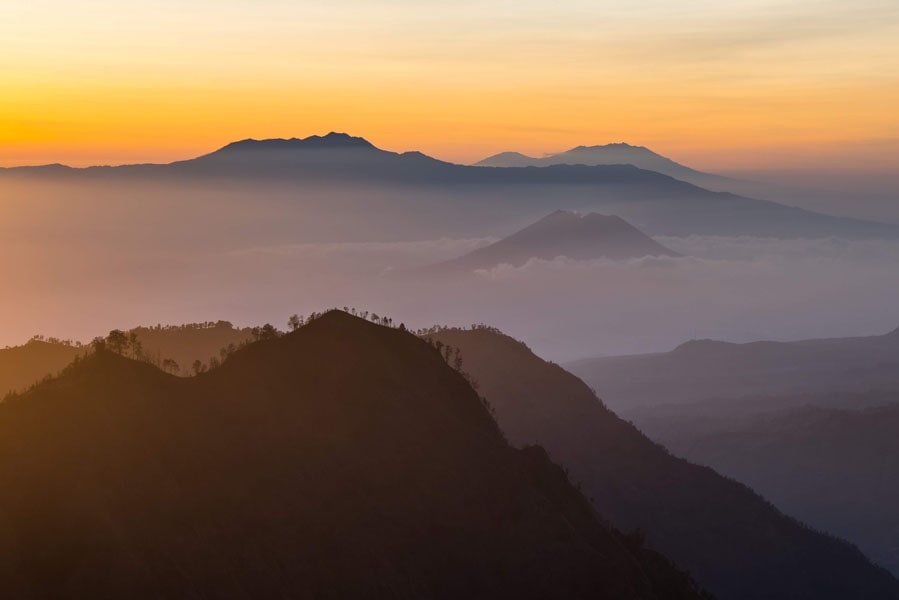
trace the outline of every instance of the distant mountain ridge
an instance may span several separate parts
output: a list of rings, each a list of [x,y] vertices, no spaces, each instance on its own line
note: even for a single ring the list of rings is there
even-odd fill
[[[867,392],[878,389],[899,389],[899,329],[878,336],[814,339],[786,342],[761,341],[746,343],[734,343],[711,340],[694,340],[683,343],[670,352],[625,356],[608,356],[565,363],[567,368],[604,393],[607,403],[619,410],[627,410],[641,405],[691,403],[708,399],[723,399],[757,395],[847,392],[856,391]]]
[[[254,150],[270,150],[281,151],[285,150],[332,149],[363,149],[378,150],[375,146],[365,139],[360,137],[355,137],[345,133],[331,132],[323,136],[314,135],[306,138],[292,138],[288,139],[274,138],[258,140],[251,138],[230,143],[212,154],[226,153],[235,151]]]
[[[377,208],[384,215],[401,208],[407,220],[427,224],[427,232],[448,235],[447,224],[458,223],[455,233],[469,235],[484,225],[484,219],[535,217],[557,208],[619,215],[650,235],[750,235],[762,237],[821,237],[899,239],[899,225],[836,217],[723,192],[713,192],[673,176],[629,164],[556,164],[538,167],[475,167],[444,162],[415,151],[399,153],[382,150],[362,138],[336,133],[299,139],[242,140],[196,158],[171,163],[78,168],[54,166],[0,169],[1,176],[89,184],[148,182],[174,186],[173,194],[188,196],[192,188],[184,187],[184,181],[277,186],[274,194],[289,195],[296,186],[315,186],[307,196],[322,195],[315,203],[319,211],[335,194],[333,188],[352,189],[352,195],[381,193]],[[647,166],[664,170],[668,163],[660,157]],[[370,209],[371,201],[362,202],[346,211]],[[259,190],[242,190],[254,202]],[[578,157],[591,149],[573,149]],[[676,174],[689,180],[682,170]]]
[[[639,168],[661,173],[701,186],[707,185],[713,182],[722,183],[727,182],[728,178],[695,170],[678,163],[643,146],[637,146],[626,143],[609,143],[611,144],[589,146],[581,145],[566,151],[539,158],[527,156],[517,152],[503,152],[477,162],[474,166],[501,167],[524,167],[528,166],[541,167],[563,164],[581,164],[591,166],[625,164],[630,164]]]
[[[592,213],[581,214],[563,210],[557,210],[529,226],[487,246],[475,250],[458,258],[413,270],[417,274],[438,274],[469,273],[478,269],[489,269],[502,264],[520,266],[532,259],[550,260],[560,257],[581,260],[604,258],[614,260],[652,256],[680,256],[655,241],[619,217]]]

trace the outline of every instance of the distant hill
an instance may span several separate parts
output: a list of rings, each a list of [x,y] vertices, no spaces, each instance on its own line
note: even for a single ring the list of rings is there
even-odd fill
[[[899,389],[899,329],[881,336],[805,340],[793,342],[773,342],[767,341],[739,344],[710,340],[692,340],[666,353],[584,359],[565,364],[568,369],[602,392],[610,406],[618,410],[629,410],[641,405],[691,403],[710,398],[723,399],[747,396],[868,391],[879,389]]]
[[[475,164],[475,166],[502,167],[524,167],[528,166],[541,167],[564,164],[575,165],[580,164],[589,166],[630,164],[639,168],[660,173],[704,187],[713,184],[724,185],[731,180],[726,177],[698,171],[680,164],[645,147],[632,145],[625,143],[612,143],[607,145],[579,146],[563,152],[538,158],[531,157],[515,152],[506,152],[494,155]]]
[[[871,564],[858,550],[846,543],[807,528],[783,514],[751,490],[704,467],[676,458],[608,410],[584,383],[558,366],[541,360],[523,344],[487,327],[471,330],[441,329],[430,336],[461,351],[462,369],[471,374],[479,390],[492,405],[500,427],[514,445],[541,444],[569,473],[614,525],[627,530],[639,528],[650,543],[693,574],[701,584],[722,600],[789,599],[899,598],[899,582],[882,569]]]
[[[166,359],[174,360],[178,366],[177,373],[188,375],[192,364],[196,359],[208,364],[211,358],[222,359],[222,350],[239,346],[253,339],[252,328],[236,327],[226,320],[217,322],[199,323],[171,326],[138,327],[129,331],[137,335],[145,354],[159,364]]]
[[[767,237],[899,238],[899,226],[832,216],[708,189],[675,178],[687,176],[660,156],[642,164],[658,170],[668,164],[675,177],[629,164],[561,164],[537,167],[478,167],[447,163],[416,152],[395,153],[379,149],[366,140],[339,132],[299,139],[241,140],[198,158],[170,163],[75,169],[58,166],[0,169],[0,177],[16,178],[29,196],[30,186],[75,185],[101,217],[119,202],[118,185],[153,186],[152,197],[174,199],[185,209],[199,204],[209,209],[199,213],[221,228],[245,236],[258,229],[272,236],[287,236],[293,240],[321,236],[324,228],[337,240],[364,234],[422,240],[422,236],[473,235],[501,226],[535,219],[556,208],[618,215],[650,235],[749,235]],[[155,202],[140,203],[132,217],[166,221],[154,212]],[[650,157],[649,150],[621,147],[616,155],[637,153]],[[217,200],[225,187],[229,200],[244,199],[232,207]],[[261,208],[248,216],[241,208],[248,206]],[[593,150],[572,150],[579,156]],[[259,219],[266,227],[252,225]]]
[[[84,350],[68,343],[53,341],[49,342],[35,339],[21,346],[0,349],[0,400],[9,392],[22,391],[45,377],[55,375],[74,360]]]
[[[250,345],[230,355],[223,365],[193,378],[179,378],[103,349],[83,359],[57,378],[0,405],[0,595],[5,598],[399,598],[521,598],[700,599],[694,583],[634,537],[622,535],[604,523],[541,448],[515,450],[506,443],[479,397],[438,351],[409,333],[372,324],[342,313],[329,313],[291,334]]]
[[[520,266],[533,258],[551,260],[561,256],[580,260],[602,258],[617,260],[648,256],[678,256],[678,254],[659,244],[619,217],[593,213],[579,214],[568,211],[558,210],[527,227],[485,247],[473,251],[461,257],[420,269],[415,272],[433,274],[468,273],[477,269],[488,269],[501,264]]]
[[[189,375],[194,361],[199,360],[207,365],[212,358],[221,360],[222,350],[238,346],[252,339],[251,328],[236,328],[230,322],[219,321],[206,323],[196,323],[174,326],[163,326],[139,327],[128,332],[136,334],[144,355],[158,365],[167,359],[175,361],[176,366],[173,370],[176,374]],[[9,392],[23,391],[43,378],[55,375],[86,350],[66,342],[33,340],[22,346],[0,349],[0,400]]]
[[[877,394],[879,402],[893,401],[889,406],[859,410],[826,409],[813,406],[739,417],[706,418],[694,411],[683,414],[643,415],[638,424],[651,436],[678,454],[700,464],[706,464],[753,487],[785,511],[798,517],[818,529],[834,533],[855,543],[872,558],[899,576],[899,422],[899,390],[887,397]],[[815,397],[805,397],[806,402],[815,403]]]

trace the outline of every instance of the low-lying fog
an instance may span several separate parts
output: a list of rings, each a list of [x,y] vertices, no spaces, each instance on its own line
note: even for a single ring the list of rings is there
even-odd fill
[[[283,328],[288,315],[347,304],[390,316],[410,327],[487,322],[526,342],[541,355],[559,361],[594,355],[667,350],[690,338],[714,338],[737,341],[876,334],[899,327],[899,241],[791,240],[702,236],[655,238],[684,257],[612,261],[534,260],[521,267],[500,266],[465,279],[416,281],[395,274],[402,269],[456,257],[512,231],[542,213],[531,210],[518,215],[498,212],[465,235],[465,224],[447,219],[446,235],[437,235],[438,223],[422,227],[400,215],[378,213],[378,202],[367,206],[335,199],[330,207],[274,207],[271,198],[252,203],[224,188],[203,203],[184,203],[180,196],[157,195],[150,211],[146,195],[120,190],[117,201],[84,198],[77,193],[7,194],[0,201],[0,345],[22,343],[36,333],[87,340],[116,327],[224,319],[240,324],[271,322]]]

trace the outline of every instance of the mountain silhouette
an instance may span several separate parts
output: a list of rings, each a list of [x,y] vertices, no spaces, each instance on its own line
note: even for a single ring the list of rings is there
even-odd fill
[[[4,598],[149,598],[172,597],[243,598],[309,597],[320,598],[701,598],[691,580],[635,538],[609,528],[540,447],[517,451],[507,444],[480,398],[460,373],[450,368],[436,349],[408,333],[332,311],[289,335],[255,343],[233,353],[220,367],[193,378],[178,378],[102,349],[71,366],[59,377],[0,404],[0,593]]]
[[[560,164],[538,167],[475,167],[444,162],[414,151],[401,153],[385,151],[363,139],[345,134],[332,133],[300,139],[242,140],[197,158],[170,163],[72,169],[56,166],[0,169],[0,176],[47,183],[51,181],[99,188],[91,196],[104,196],[110,182],[171,187],[164,195],[189,201],[208,186],[216,189],[224,182],[232,193],[245,195],[247,203],[258,204],[261,197],[284,198],[275,202],[281,222],[308,226],[308,204],[327,215],[354,214],[362,210],[407,236],[438,233],[468,235],[500,224],[537,218],[556,208],[618,215],[650,235],[748,235],[771,237],[899,238],[897,225],[830,216],[772,202],[712,191],[668,175],[629,164]],[[660,157],[651,166],[661,169],[668,163]],[[222,211],[221,204],[211,203],[210,211]]]
[[[563,257],[581,260],[603,258],[618,260],[648,256],[678,256],[678,254],[659,244],[619,217],[602,215],[597,213],[581,214],[568,211],[558,210],[527,227],[487,246],[475,250],[463,256],[413,271],[420,274],[438,274],[469,273],[477,269],[489,269],[502,264],[520,266],[534,258],[548,260]]]
[[[793,342],[762,341],[747,343],[733,343],[711,340],[691,340],[666,353],[602,357],[573,361],[565,366],[592,386],[602,390],[611,407],[623,410],[649,405],[691,403],[707,399],[731,399],[748,396],[867,391],[874,389],[899,389],[899,328],[886,334],[877,336],[800,340]]]
[[[516,152],[506,152],[494,155],[475,164],[475,166],[506,167],[519,167],[532,166],[539,167],[563,164],[579,164],[591,166],[606,165],[629,164],[639,168],[660,173],[701,186],[713,184],[724,185],[732,179],[698,171],[680,164],[645,147],[632,145],[625,143],[612,143],[607,145],[579,146],[563,152],[539,158],[530,157]]]
[[[468,372],[496,411],[497,422],[513,445],[540,444],[561,464],[614,525],[626,530],[640,528],[649,542],[691,573],[702,585],[722,600],[787,599],[899,598],[899,582],[882,569],[870,563],[856,548],[832,537],[815,532],[783,514],[751,490],[708,469],[675,457],[607,409],[586,384],[557,365],[542,361],[523,344],[492,329],[480,326],[472,330],[442,329],[431,334],[434,339],[461,350],[462,369]]]

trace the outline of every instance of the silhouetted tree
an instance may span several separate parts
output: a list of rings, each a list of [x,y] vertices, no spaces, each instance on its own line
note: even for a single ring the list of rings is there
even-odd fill
[[[106,345],[111,351],[122,355],[129,342],[127,334],[120,330],[116,329],[110,331],[106,339]]]
[[[128,348],[129,348],[131,357],[137,359],[143,358],[143,350],[142,345],[140,341],[136,332],[133,331],[128,334]]]

